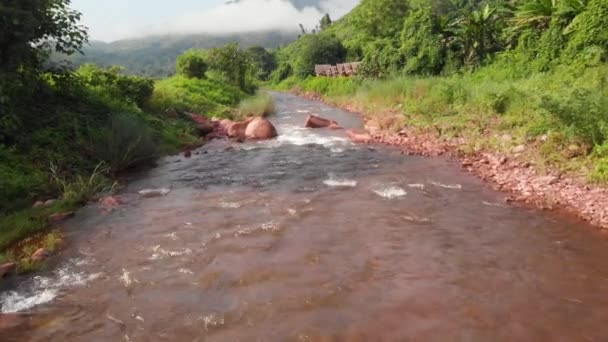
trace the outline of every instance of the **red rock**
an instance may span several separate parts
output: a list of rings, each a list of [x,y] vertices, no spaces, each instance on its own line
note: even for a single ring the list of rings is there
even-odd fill
[[[362,131],[348,130],[346,133],[348,138],[353,142],[358,143],[368,143],[372,141],[372,138],[370,134],[366,132]]]
[[[245,137],[251,139],[269,139],[277,137],[278,134],[276,129],[272,123],[268,120],[262,117],[257,117],[251,121],[247,127],[245,133]]]
[[[11,262],[9,263],[5,263],[0,265],[0,278],[3,278],[8,275],[12,273],[16,268],[16,264]]]
[[[330,120],[314,115],[309,115],[306,119],[305,126],[307,128],[321,128],[328,127],[331,125],[339,126],[338,125],[337,121]]]
[[[331,123],[333,124],[331,124],[326,128],[333,130],[340,130],[344,128],[336,124]]]
[[[215,128],[214,124],[207,118],[198,114],[194,113],[188,113],[188,114],[191,119],[196,125],[197,129],[197,133],[201,136],[204,136],[213,132]]]
[[[31,260],[35,262],[40,262],[44,260],[49,257],[49,252],[44,248],[40,248],[34,252],[31,257]]]
[[[102,208],[104,211],[109,212],[120,206],[122,202],[118,197],[111,196],[107,196],[101,198],[98,203]]]
[[[227,132],[228,137],[233,138],[241,138],[241,139],[245,138],[247,128],[253,119],[251,118],[244,121],[236,122],[231,123],[228,127]]]
[[[73,212],[58,212],[60,213],[56,213],[49,215],[48,219],[51,224],[56,224],[64,221],[69,218],[73,217],[76,214]]]
[[[224,119],[220,121],[219,121],[217,130],[219,134],[227,135],[228,133],[228,129],[233,123],[233,121],[228,119]]]

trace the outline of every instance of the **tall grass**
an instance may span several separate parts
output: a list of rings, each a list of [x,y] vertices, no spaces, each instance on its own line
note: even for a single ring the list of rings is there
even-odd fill
[[[254,97],[248,98],[242,101],[238,106],[235,112],[236,118],[241,119],[252,116],[259,116],[266,117],[271,115],[276,112],[275,104],[273,99],[271,95],[267,93],[257,93]]]
[[[232,107],[236,106],[240,100],[246,97],[246,94],[238,88],[217,80],[210,78],[204,79],[188,78],[178,75],[157,82],[152,97],[149,102],[150,110],[157,113],[164,113],[169,110],[186,111],[192,111],[210,117],[214,116],[219,117],[228,117],[232,112]]]
[[[423,77],[399,76],[385,80],[368,80],[360,81],[337,78],[309,78],[296,84],[301,90],[318,92],[339,103],[348,103],[356,106],[373,116],[392,115],[398,119],[390,121],[400,126],[404,125],[434,130],[441,135],[463,137],[470,141],[470,149],[493,148],[508,152],[514,145],[536,140],[543,136],[542,145],[538,150],[540,163],[559,167],[573,172],[585,165],[596,170],[594,179],[601,180],[604,174],[608,174],[605,161],[601,163],[590,152],[608,143],[608,64],[587,68],[561,67],[549,73],[527,73],[517,70],[509,70],[509,65],[491,65],[472,73],[445,77]],[[510,138],[503,140],[496,138],[506,134]]]

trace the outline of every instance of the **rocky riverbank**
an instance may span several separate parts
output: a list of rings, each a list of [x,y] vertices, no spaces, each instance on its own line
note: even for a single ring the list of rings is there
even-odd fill
[[[362,115],[366,121],[365,128],[370,137],[370,142],[381,143],[401,148],[404,154],[428,156],[447,156],[456,160],[469,172],[483,179],[495,188],[508,194],[504,201],[523,203],[542,209],[555,210],[564,210],[602,229],[608,229],[608,188],[588,183],[583,178],[565,175],[555,171],[540,172],[526,152],[535,148],[534,142],[516,147],[509,153],[503,153],[487,150],[464,153],[462,147],[468,143],[464,138],[444,138],[433,132],[421,132],[406,126],[394,133],[381,129],[376,117],[349,103],[343,103],[338,106],[351,112]],[[316,93],[306,92],[296,94],[311,100],[324,101],[323,97]]]

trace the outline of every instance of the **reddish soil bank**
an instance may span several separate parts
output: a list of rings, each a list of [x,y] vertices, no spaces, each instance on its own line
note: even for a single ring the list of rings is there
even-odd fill
[[[602,229],[608,229],[608,189],[600,186],[589,184],[583,179],[562,175],[558,173],[548,174],[542,174],[537,171],[530,160],[526,160],[526,153],[501,154],[491,151],[483,151],[465,155],[459,148],[466,142],[459,138],[445,139],[431,133],[415,133],[406,127],[397,134],[381,131],[377,131],[366,126],[374,142],[395,146],[402,148],[405,154],[428,156],[437,156],[444,155],[455,159],[469,172],[478,176],[498,190],[508,193],[507,202],[518,202],[534,206],[541,209],[558,210],[564,210]],[[341,108],[360,115],[367,119],[372,117],[354,106],[345,103]],[[321,96],[314,93],[307,92],[296,94],[311,100],[324,101]],[[532,145],[521,148],[534,148]]]

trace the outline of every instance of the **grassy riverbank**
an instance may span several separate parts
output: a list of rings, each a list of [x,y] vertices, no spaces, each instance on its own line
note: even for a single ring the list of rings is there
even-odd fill
[[[524,146],[527,157],[541,169],[555,169],[572,175],[584,177],[587,181],[603,183],[608,182],[608,90],[607,83],[608,65],[580,68],[563,66],[546,73],[529,73],[515,70],[507,65],[495,64],[471,73],[446,77],[425,77],[403,76],[380,80],[360,80],[352,78],[321,78],[310,77],[303,80],[289,79],[280,84],[277,88],[314,92],[323,96],[328,102],[343,106],[347,105],[365,113],[383,129],[397,132],[406,126],[425,131],[431,131],[444,138],[460,137],[466,142],[460,147],[464,153],[486,150],[510,153]]]
[[[86,65],[73,72],[62,74],[46,74],[31,83],[40,89],[40,94],[34,99],[21,94],[11,114],[20,120],[13,127],[7,126],[0,138],[0,186],[2,193],[0,200],[0,260],[11,260],[19,262],[21,271],[32,269],[22,251],[31,252],[32,246],[44,247],[50,250],[52,246],[46,243],[55,233],[32,240],[33,245],[12,247],[20,240],[49,228],[49,215],[70,212],[104,194],[110,194],[120,185],[113,182],[115,175],[136,167],[152,165],[159,156],[178,152],[181,148],[202,143],[187,113],[193,112],[209,117],[226,117],[235,118],[248,115],[264,115],[272,111],[272,100],[264,94],[253,96],[254,84],[246,78],[242,87],[218,70],[196,76],[180,74],[161,80],[124,75],[119,68],[104,69],[91,65]],[[34,202],[40,202],[39,206],[33,207]],[[41,203],[51,200],[47,205]]]

